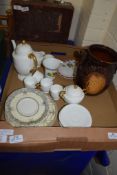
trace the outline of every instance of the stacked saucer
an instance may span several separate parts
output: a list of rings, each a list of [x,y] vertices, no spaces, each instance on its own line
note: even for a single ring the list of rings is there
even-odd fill
[[[54,123],[56,119],[57,113],[57,109],[54,101],[48,96],[42,92],[34,89],[23,88],[15,91],[10,95],[8,97],[5,104],[5,117],[6,119],[12,126],[17,127],[40,126],[52,126]]]

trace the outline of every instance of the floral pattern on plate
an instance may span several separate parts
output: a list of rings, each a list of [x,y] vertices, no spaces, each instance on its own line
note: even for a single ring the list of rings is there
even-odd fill
[[[51,126],[55,122],[56,118],[57,109],[54,101],[48,96],[42,92],[38,90],[32,89],[23,88],[15,91],[7,98],[5,105],[5,117],[6,119],[12,126],[17,127],[39,126]],[[33,107],[29,106],[32,105],[33,105]],[[27,110],[26,108],[27,106]]]

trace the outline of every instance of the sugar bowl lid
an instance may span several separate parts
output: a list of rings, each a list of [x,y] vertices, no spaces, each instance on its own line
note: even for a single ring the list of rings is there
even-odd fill
[[[71,97],[78,97],[83,95],[84,97],[84,92],[83,91],[79,86],[75,85],[68,85],[70,86],[66,86],[65,89],[67,95]]]

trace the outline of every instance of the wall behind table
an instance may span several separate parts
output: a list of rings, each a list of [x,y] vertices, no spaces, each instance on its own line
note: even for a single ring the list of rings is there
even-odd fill
[[[117,51],[117,5],[116,8],[114,12],[110,23],[107,31],[105,35],[103,43],[106,45],[107,45],[112,48],[116,51]],[[113,79],[113,82],[117,90],[117,71]]]
[[[74,12],[72,22],[70,31],[69,36],[69,40],[73,40],[74,42],[75,39],[77,27],[79,23],[79,18],[82,5],[83,0],[66,0],[64,1],[71,2],[74,7]]]

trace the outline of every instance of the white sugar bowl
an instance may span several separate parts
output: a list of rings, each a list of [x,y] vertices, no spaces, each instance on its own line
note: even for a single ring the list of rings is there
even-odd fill
[[[79,86],[75,85],[69,85],[65,87],[63,91],[61,91],[60,95],[62,99],[63,97],[64,101],[70,104],[73,103],[71,104],[79,103],[83,100],[85,95],[83,91]]]

